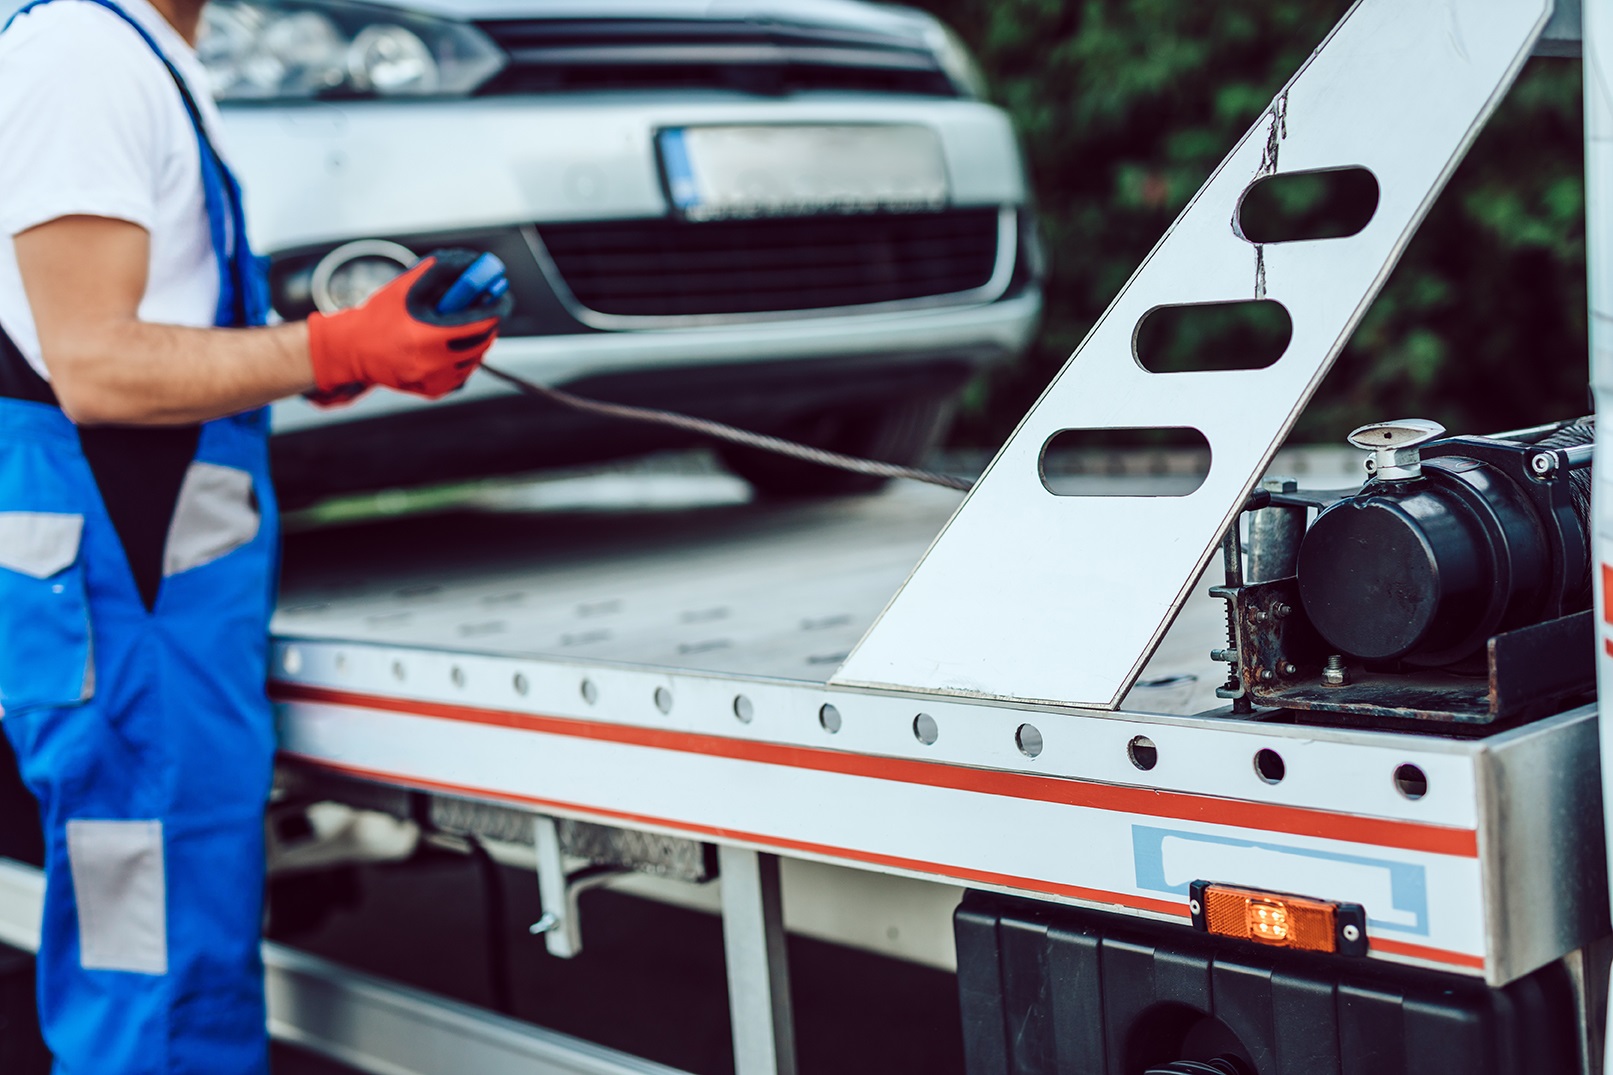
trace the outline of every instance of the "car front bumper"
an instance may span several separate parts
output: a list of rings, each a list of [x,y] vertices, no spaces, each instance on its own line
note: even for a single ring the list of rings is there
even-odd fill
[[[860,363],[882,367],[952,363],[976,367],[1010,359],[1023,351],[1035,330],[1041,307],[1041,293],[1032,289],[1016,297],[974,306],[669,330],[526,337],[501,339],[488,354],[488,363],[523,378],[556,386],[601,379],[702,367],[744,367],[766,362],[793,364],[814,360],[834,365],[843,377]],[[389,392],[373,392],[350,406],[321,411],[300,398],[284,401],[273,410],[275,432],[287,433],[340,423],[360,422],[434,407],[429,401]],[[505,396],[515,391],[490,377],[477,375],[453,400],[458,405]]]

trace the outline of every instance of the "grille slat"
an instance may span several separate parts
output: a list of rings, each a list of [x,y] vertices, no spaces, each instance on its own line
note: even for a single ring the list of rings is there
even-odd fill
[[[671,219],[544,225],[538,232],[562,280],[580,304],[603,315],[655,317],[766,313],[855,306],[955,294],[983,287],[991,280],[997,264],[999,211],[989,207],[909,214],[888,213],[692,223]]]
[[[895,34],[838,27],[768,23],[730,19],[596,19],[497,20],[478,24],[512,59],[508,68],[480,92],[491,95],[577,91],[715,88],[762,94],[782,94],[812,90],[832,90],[956,96],[956,90],[925,43]]]

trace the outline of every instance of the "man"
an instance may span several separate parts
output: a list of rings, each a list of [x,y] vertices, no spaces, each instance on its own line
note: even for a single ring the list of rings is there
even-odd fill
[[[56,0],[26,8],[0,37],[0,707],[26,781],[40,802],[47,844],[45,917],[39,961],[41,1021],[60,1075],[253,1075],[268,1070],[258,932],[263,878],[262,813],[271,778],[273,735],[264,686],[278,526],[267,471],[265,403],[299,392],[334,402],[379,384],[435,398],[460,386],[481,359],[509,306],[444,317],[432,309],[468,256],[431,257],[354,311],[266,328],[266,286],[247,244],[239,190],[217,148],[218,118],[193,49],[204,0]]]

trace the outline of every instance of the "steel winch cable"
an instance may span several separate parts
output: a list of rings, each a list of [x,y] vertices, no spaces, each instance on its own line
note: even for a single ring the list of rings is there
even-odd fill
[[[658,409],[610,403],[578,396],[560,389],[538,384],[483,363],[481,370],[524,394],[585,413],[616,419],[662,425],[811,463],[875,477],[908,479],[958,491],[969,491],[975,483],[971,480],[913,467],[860,458],[792,442],[778,437],[752,432],[722,423]]]

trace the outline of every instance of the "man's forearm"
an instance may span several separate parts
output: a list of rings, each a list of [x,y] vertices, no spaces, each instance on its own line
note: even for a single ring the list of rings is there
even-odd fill
[[[148,323],[133,320],[79,327],[44,343],[44,358],[63,410],[80,425],[178,425],[204,421],[248,410],[314,388],[306,323],[247,329],[198,329]]]

